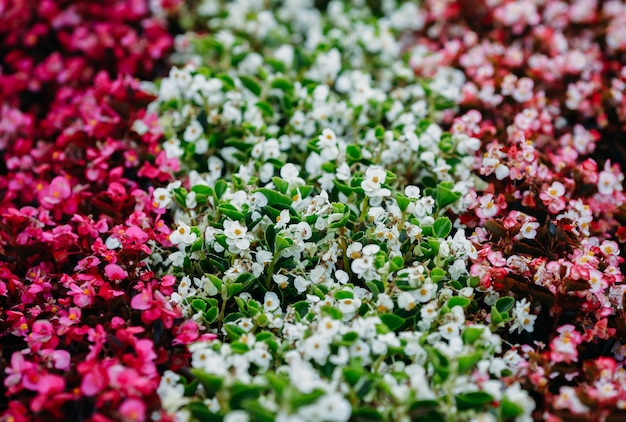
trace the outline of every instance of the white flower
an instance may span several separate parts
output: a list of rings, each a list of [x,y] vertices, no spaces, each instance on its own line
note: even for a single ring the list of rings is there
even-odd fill
[[[525,221],[520,229],[520,233],[524,238],[529,239],[533,239],[536,237],[537,233],[537,227],[538,229],[540,225],[538,222],[534,221]]]
[[[330,353],[330,339],[327,337],[320,334],[316,334],[304,340],[302,347],[305,359],[312,359],[320,365],[324,365],[326,362]]]
[[[345,314],[352,315],[358,310],[361,305],[361,300],[349,298],[345,298],[338,301],[338,307],[341,312]]]
[[[609,171],[604,170],[599,173],[598,182],[597,184],[599,193],[603,195],[612,195],[618,184],[618,179],[615,174]]]
[[[348,247],[348,252],[349,256],[358,256],[359,252],[362,256],[352,261],[351,268],[353,273],[366,280],[373,280],[378,278],[378,275],[374,266],[374,256],[381,248],[377,245],[373,244],[365,246],[360,252],[357,245],[361,246],[360,243],[356,242],[352,251]]]
[[[386,188],[382,188],[382,183],[385,182],[387,175],[385,170],[379,166],[373,166],[366,169],[365,179],[361,183],[361,187],[363,188],[365,195],[371,198],[379,198],[378,200],[373,202],[372,205],[378,205],[382,197],[388,196],[391,194],[390,190]]]
[[[248,249],[250,245],[251,236],[247,232],[248,228],[237,221],[227,219],[224,222],[224,234],[227,238],[226,241],[229,246],[229,251],[232,253],[239,253]]]
[[[420,195],[420,191],[419,187],[412,185],[408,185],[407,187],[406,185],[404,192],[407,197],[413,199],[418,199]]]
[[[409,311],[413,310],[416,306],[417,302],[415,295],[405,291],[400,294],[397,299],[398,303],[398,307],[405,310],[405,311]]]
[[[163,188],[156,188],[153,193],[154,201],[153,207],[158,208],[166,208],[171,202],[171,193],[167,189]]]
[[[382,293],[378,295],[378,296],[376,304],[376,307],[379,312],[384,313],[392,311],[394,308],[394,304],[392,298],[388,295],[384,293]],[[404,307],[399,305],[399,306],[404,308]]]
[[[266,292],[264,298],[264,302],[263,304],[265,309],[269,311],[273,311],[277,309],[279,307],[280,303],[279,299],[276,293],[272,292]]]
[[[340,393],[333,393],[322,396],[315,404],[310,406],[315,415],[319,416],[319,420],[331,422],[340,422],[349,421],[351,414],[351,405]]]
[[[289,183],[289,187],[292,188],[305,185],[305,181],[299,177],[299,171],[297,167],[291,163],[287,163],[281,168],[280,173],[281,178],[285,180]]]
[[[203,130],[202,125],[198,121],[194,119],[187,127],[183,135],[183,140],[187,142],[192,143],[198,140],[202,134]]]
[[[276,219],[275,230],[279,230],[285,228],[290,221],[290,216],[289,211],[290,210],[286,209],[281,211],[280,215],[276,217]]]
[[[419,302],[424,303],[429,302],[433,297],[437,290],[437,284],[433,283],[424,283],[419,289],[414,291],[417,299]]]
[[[180,244],[181,245],[186,246],[190,245],[196,241],[197,235],[191,231],[190,227],[186,224],[179,220],[177,229],[171,232],[169,238],[172,244],[176,245]]]

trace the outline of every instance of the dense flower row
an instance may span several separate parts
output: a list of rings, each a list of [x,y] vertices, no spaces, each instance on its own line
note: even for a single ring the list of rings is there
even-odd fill
[[[526,388],[537,391],[539,401],[547,411],[541,418],[572,413],[601,418],[624,409],[626,396],[622,363],[624,354],[623,276],[621,271],[623,244],[623,175],[619,167],[608,159],[623,161],[621,145],[613,143],[624,136],[624,47],[623,26],[626,10],[621,2],[597,2],[593,0],[576,2],[494,1],[480,2],[473,8],[427,1],[421,12],[426,23],[416,41],[418,45],[428,44],[435,54],[418,49],[411,64],[421,76],[431,74],[433,66],[445,65],[460,68],[467,77],[459,105],[472,110],[454,120],[450,131],[479,137],[483,141],[475,168],[490,185],[482,192],[477,192],[474,212],[462,215],[462,222],[476,230],[471,238],[478,246],[478,256],[469,272],[481,278],[481,284],[495,291],[528,299],[528,308],[538,328],[529,335],[511,334],[509,342],[525,344],[535,352],[529,354]]]
[[[160,146],[161,131],[154,125],[141,134],[130,131],[134,120],[146,117],[145,107],[152,99],[127,72],[145,78],[152,75],[173,42],[162,20],[152,17],[146,1],[67,2],[46,0],[3,3],[0,7],[0,95],[3,99],[0,134],[0,315],[2,362],[2,396],[0,410],[7,420],[113,420],[142,421],[161,409],[156,391],[160,378],[159,365],[175,366],[175,353],[171,343],[178,331],[173,322],[182,312],[166,300],[176,280],[156,276],[143,261],[156,245],[168,244],[168,229],[143,187],[151,180],[168,181],[177,162],[165,158]],[[132,300],[145,285],[154,289],[147,306]]]
[[[214,329],[220,341],[192,344],[191,376],[168,372],[159,389],[164,407],[182,420],[220,415],[229,420],[348,420],[351,416],[399,420],[418,417],[451,419],[528,418],[535,405],[515,380],[524,356],[514,349],[504,352],[500,338],[492,332],[505,326],[533,331],[528,303],[486,292],[469,273],[470,259],[479,259],[475,247],[445,214],[467,212],[475,198],[470,194],[483,186],[480,179],[470,171],[481,142],[473,135],[445,133],[438,124],[461,97],[462,75],[450,68],[441,67],[431,80],[416,79],[402,57],[401,33],[421,26],[404,18],[417,10],[410,2],[375,19],[368,8],[332,2],[327,15],[312,7],[277,2],[271,12],[251,1],[232,2],[205,2],[197,12],[209,15],[210,36],[188,34],[178,39],[177,57],[187,65],[175,69],[154,88],[159,98],[149,107],[158,113],[168,141],[164,147],[170,157],[181,158],[183,180],[153,191],[155,205],[172,210],[176,222],[169,239],[179,250],[151,256],[157,268],[180,279],[171,301],[182,306],[189,317]]]

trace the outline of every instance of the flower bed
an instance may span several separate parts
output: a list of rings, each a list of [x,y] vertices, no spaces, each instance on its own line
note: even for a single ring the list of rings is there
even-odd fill
[[[623,286],[624,203],[621,146],[610,143],[624,134],[624,45],[621,27],[626,11],[620,2],[503,1],[347,2],[209,0],[194,2],[109,2],[108,7],[84,3],[40,2],[38,16],[16,6],[5,10],[2,86],[5,97],[0,144],[6,167],[1,170],[0,296],[7,416],[20,420],[59,418],[104,420],[445,420],[620,419],[625,405]],[[125,74],[146,79],[156,75],[172,42],[164,24],[171,12],[189,32],[177,36],[168,77],[141,84]]]

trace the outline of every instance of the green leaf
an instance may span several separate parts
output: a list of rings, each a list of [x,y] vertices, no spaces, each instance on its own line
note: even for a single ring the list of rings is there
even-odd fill
[[[463,356],[459,357],[457,361],[458,363],[458,368],[459,374],[464,374],[470,371],[482,358],[482,351],[476,351],[476,352]]]
[[[206,309],[207,305],[207,304],[204,300],[200,299],[193,299],[191,302],[191,306],[194,310],[199,311],[203,311]]]
[[[255,189],[254,193],[259,192],[263,194],[268,200],[268,205],[273,205],[280,204],[289,207],[294,201],[288,196],[270,189],[265,188]]]
[[[275,245],[275,253],[278,253],[283,250],[289,248],[292,244],[293,241],[291,239],[285,238],[282,236],[278,235],[276,236]]]
[[[221,291],[222,282],[221,279],[220,279],[214,275],[210,274],[205,274],[205,275],[216,288],[219,291]]]
[[[438,209],[442,209],[451,204],[455,202],[462,197],[461,193],[453,191],[449,188],[445,187],[446,186],[441,183],[437,185],[435,193],[435,198]]]
[[[280,60],[276,59],[269,58],[265,59],[265,61],[268,65],[272,67],[276,72],[280,73],[284,73],[285,71],[285,63]]]
[[[240,327],[234,324],[225,324],[224,328],[229,337],[232,341],[238,340],[240,337],[246,333],[247,332]]]
[[[205,422],[223,422],[223,417],[210,411],[205,403],[198,402],[193,402],[185,406],[195,418],[200,421]]]
[[[276,234],[273,223],[266,227],[265,234],[265,239],[270,250],[270,251],[275,252],[275,244]]]
[[[387,420],[383,414],[372,408],[363,407],[353,409],[350,419],[352,421],[359,422],[364,421],[362,422],[373,421],[382,421]]]
[[[321,307],[321,312],[326,315],[327,315],[333,319],[338,320],[342,319],[343,315],[343,314],[339,309],[329,306],[325,306]]]
[[[397,194],[396,196],[396,200],[400,209],[404,212],[412,201],[407,197],[401,194]]]
[[[249,413],[251,417],[250,420],[257,422],[273,422],[275,419],[275,415],[266,407],[260,404],[257,399],[253,401],[249,401],[243,404],[243,408]]]
[[[405,319],[394,314],[384,314],[380,316],[381,320],[391,331],[395,331],[400,328],[405,324]]]
[[[374,295],[374,298],[378,298],[377,297],[380,292],[377,285],[372,281],[366,281],[365,284],[373,295]]]
[[[190,371],[193,376],[201,383],[207,393],[207,395],[212,396],[216,394],[223,384],[224,379],[219,376],[207,373],[202,370],[195,368],[191,368]]]
[[[441,379],[441,381],[445,381],[448,377],[450,373],[449,362],[446,356],[442,352],[431,346],[425,347],[425,348],[429,357],[429,362],[434,366],[435,372]]]
[[[431,249],[435,256],[436,255],[438,254],[440,246],[440,244],[438,240],[433,238],[429,238],[428,240],[428,244],[431,248]]]
[[[288,79],[284,78],[278,77],[271,82],[270,86],[274,89],[278,89],[289,92],[293,90],[293,85]]]
[[[226,191],[228,186],[226,181],[222,179],[219,179],[215,184],[214,188],[216,197],[220,199],[225,191]]]
[[[298,394],[293,394],[290,401],[291,407],[293,409],[299,409],[299,408],[313,403],[317,401],[321,397],[326,393],[322,389],[317,389],[310,393]]]
[[[213,306],[214,307],[209,308],[203,315],[207,322],[209,323],[213,323],[217,318],[219,314],[219,310],[217,307]]]
[[[478,391],[474,392],[455,395],[455,399],[456,403],[459,410],[482,409],[486,405],[494,401],[493,397],[487,393]]]
[[[274,372],[269,371],[264,374],[273,391],[280,397],[284,389],[290,384],[289,379],[285,377]]]
[[[228,285],[228,297],[232,297],[244,290],[244,286],[240,283],[232,283]]]
[[[195,192],[197,194],[201,194],[209,196],[213,196],[213,190],[211,187],[204,185],[196,185],[191,188],[191,191]]]
[[[262,88],[259,82],[253,78],[248,76],[242,75],[240,75],[239,78],[243,85],[251,92],[256,96],[258,97],[260,96],[262,92]]]
[[[471,327],[471,326],[465,328],[462,334],[462,338],[465,344],[470,345],[474,344],[483,334],[484,329],[480,327]]]
[[[240,211],[234,206],[233,205],[228,203],[225,203],[218,206],[218,211],[235,221],[238,221],[244,218],[245,214]]]
[[[462,308],[466,308],[471,302],[472,301],[468,298],[459,296],[455,296],[455,297],[450,298],[447,303],[447,306],[451,309],[455,306],[461,306]]]
[[[286,194],[287,191],[289,187],[289,182],[286,181],[278,177],[272,177],[273,182],[281,193]]]
[[[229,404],[231,409],[238,409],[243,407],[245,402],[253,399],[258,398],[261,393],[265,388],[264,386],[248,385],[237,381],[230,387],[231,393]]]
[[[434,283],[437,283],[446,277],[446,271],[440,268],[433,268],[431,271],[431,278]]]
[[[513,419],[517,417],[522,415],[524,412],[523,408],[517,404],[511,401],[505,397],[501,402],[501,411],[502,419],[505,420]]]
[[[510,297],[502,297],[497,300],[494,306],[499,312],[504,313],[502,312],[507,312],[513,308],[515,302],[514,298]]]
[[[258,108],[259,108],[264,117],[271,118],[274,116],[274,110],[272,106],[267,102],[263,101],[259,101],[254,105]]]
[[[448,217],[440,217],[434,222],[433,227],[434,233],[437,237],[441,238],[445,238],[450,234],[452,227],[452,223]]]
[[[358,333],[353,331],[352,331],[345,333],[342,338],[342,341],[349,343],[351,343],[358,339],[359,337]]]
[[[500,324],[500,323],[504,321],[504,319],[502,315],[497,309],[494,304],[491,308],[490,316],[491,318],[491,323],[496,326]]]
[[[404,260],[402,256],[394,256],[390,261],[390,271],[396,271],[400,269],[404,268]]]
[[[221,73],[215,76],[223,82],[225,89],[226,87],[229,91],[235,88],[235,83],[233,79],[225,73]]]
[[[334,293],[334,298],[338,300],[345,299],[353,299],[354,297],[354,295],[352,291],[349,291],[341,290]]]
[[[344,378],[348,383],[352,388],[360,381],[362,377],[366,375],[365,370],[361,367],[349,366],[351,367],[344,367],[342,371]]]
[[[356,162],[361,160],[362,159],[362,155],[360,146],[355,144],[351,144],[346,147],[346,159],[350,162]]]

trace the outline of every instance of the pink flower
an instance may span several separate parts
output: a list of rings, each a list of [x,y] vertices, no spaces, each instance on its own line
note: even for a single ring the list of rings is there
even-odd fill
[[[73,283],[70,286],[70,290],[68,293],[69,296],[73,296],[73,300],[74,304],[80,308],[83,308],[93,304],[94,302],[95,292],[93,288],[89,283],[85,283],[81,285],[81,287]]]
[[[124,422],[144,422],[146,418],[146,406],[142,401],[137,399],[132,398],[130,399],[126,399],[122,404],[119,409],[120,414]]]
[[[131,308],[138,310],[147,310],[151,308],[153,303],[152,292],[150,286],[145,287],[147,288],[142,289],[140,293],[134,296],[131,301]]]
[[[565,208],[566,203],[563,197],[565,193],[565,188],[563,184],[555,180],[550,187],[546,190],[540,193],[540,199],[543,201],[544,205],[548,206],[549,211],[555,214],[559,212]]]
[[[37,387],[37,391],[41,394],[47,395],[52,394],[59,393],[63,391],[65,387],[65,382],[64,378],[58,375],[51,374],[47,374],[40,377],[38,383]]]
[[[107,371],[99,364],[92,361],[84,362],[78,365],[78,369],[83,377],[80,388],[82,393],[87,396],[94,396],[103,390],[108,385],[108,378]]]
[[[551,352],[550,355],[552,362],[560,362],[564,361],[568,363],[578,360],[578,352],[577,347],[582,341],[582,335],[576,331],[575,327],[569,323],[560,327],[557,331],[560,335],[552,340],[550,344],[550,348]]]
[[[47,189],[42,192],[43,194],[40,199],[42,206],[49,209],[61,203],[65,200],[69,198],[71,194],[71,187],[66,177],[60,176],[56,176],[51,182]]]
[[[106,275],[109,279],[113,281],[117,281],[125,279],[128,277],[128,273],[120,266],[116,264],[107,264],[104,270]]]
[[[5,372],[7,376],[4,381],[5,387],[10,388],[16,386],[21,382],[23,375],[29,372],[34,368],[34,364],[25,360],[21,352],[16,352],[12,354],[10,367],[5,368]]]
[[[54,368],[65,371],[69,370],[70,366],[71,355],[68,351],[64,350],[45,349],[40,351],[40,354],[47,360],[49,360]]]
[[[36,341],[36,342],[45,343],[49,341],[54,333],[53,326],[51,322],[46,320],[38,320],[33,323],[32,328],[31,334],[29,336],[29,340]]]
[[[192,320],[188,320],[181,324],[178,328],[176,337],[172,344],[189,344],[198,338],[199,334],[198,326],[196,322]]]

